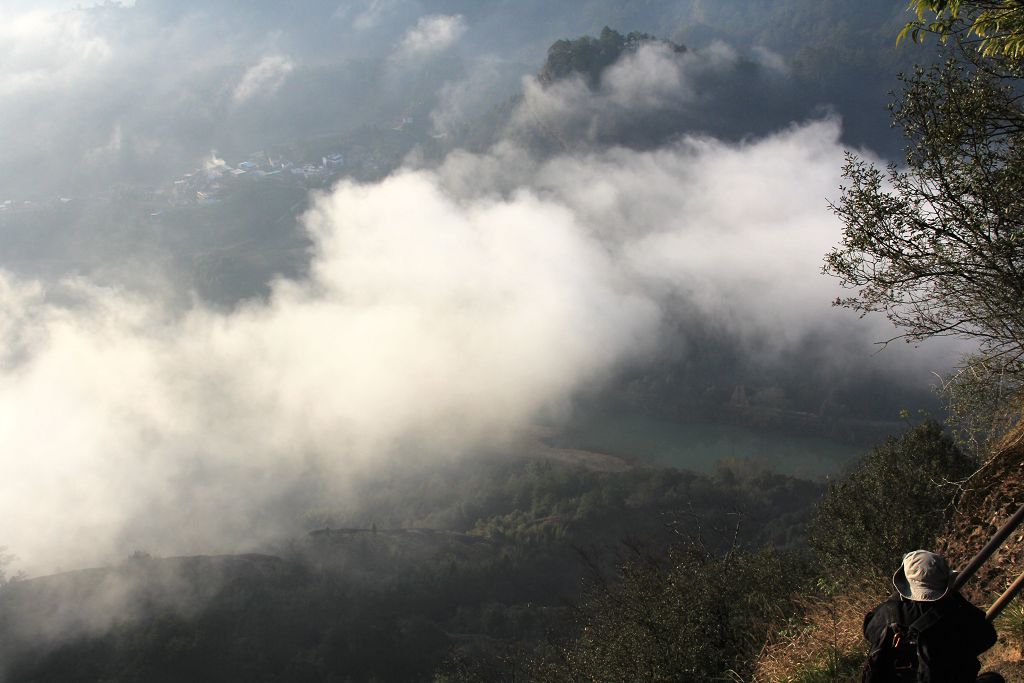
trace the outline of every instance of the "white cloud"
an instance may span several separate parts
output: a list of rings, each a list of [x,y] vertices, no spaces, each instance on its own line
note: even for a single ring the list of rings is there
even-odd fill
[[[436,106],[431,113],[431,118],[435,131],[446,133],[454,132],[458,127],[469,123],[475,118],[483,115],[493,107],[495,103],[506,99],[518,90],[521,77],[512,71],[507,64],[496,58],[483,58],[474,63],[462,79],[446,82],[438,93]]]
[[[494,446],[629,361],[651,352],[661,340],[661,324],[681,296],[725,323],[737,335],[769,339],[781,346],[805,332],[855,319],[828,306],[836,285],[818,272],[821,256],[839,235],[839,222],[825,210],[825,199],[838,184],[843,151],[837,122],[823,120],[738,146],[699,138],[647,153],[620,149],[541,162],[507,145],[485,155],[455,154],[437,171],[405,171],[374,185],[343,184],[318,197],[304,221],[315,243],[309,280],[277,281],[269,299],[225,313],[198,305],[181,315],[156,302],[75,280],[53,288],[0,277],[0,519],[10,520],[0,538],[33,571],[96,562],[140,548],[161,554],[237,549],[291,528],[294,517],[266,512],[289,501],[316,505],[303,486],[343,493],[350,473],[390,458],[427,458]]]
[[[349,22],[353,29],[357,31],[366,31],[376,28],[402,7],[403,0],[364,0],[360,2],[353,2],[349,1],[338,6],[334,13],[333,18],[344,22]]]
[[[756,46],[752,49],[752,53],[758,64],[772,72],[785,77],[791,75],[791,67],[784,57],[778,53],[767,48]]]
[[[83,75],[109,61],[113,51],[106,39],[94,31],[86,16],[79,12],[37,9],[22,11],[0,9],[0,95],[11,96],[27,90],[39,88],[59,88],[73,83]]]
[[[628,282],[654,288],[653,298],[661,301],[661,290],[686,291],[708,313],[747,321],[738,332],[757,334],[767,328],[786,337],[800,335],[822,319],[836,315],[829,304],[836,293],[835,283],[819,274],[821,257],[839,237],[839,223],[827,213],[826,200],[839,185],[842,153],[838,120],[823,120],[796,127],[753,142],[734,144],[694,136],[655,151],[635,151],[619,148],[582,155],[565,155],[540,164],[511,147],[499,147],[488,156],[453,155],[441,169],[446,184],[463,192],[513,191],[517,185],[529,185],[542,196],[566,206],[614,256],[618,268]],[[787,301],[782,310],[771,302]]]
[[[669,99],[690,98],[693,94],[684,78],[684,59],[665,46],[658,44],[642,45],[635,53],[626,54],[606,71],[602,78],[602,84],[616,104],[621,107],[651,108],[661,106]]]
[[[789,122],[778,114],[779,107],[785,110],[793,92],[784,60],[764,50],[754,49],[752,57],[745,57],[725,43],[717,42],[702,50],[676,51],[664,43],[651,42],[640,46],[635,52],[626,52],[600,75],[599,83],[591,84],[577,74],[547,84],[533,78],[523,78],[523,98],[512,117],[509,131],[512,135],[541,133],[551,144],[560,139],[570,144],[583,140],[598,142],[709,130],[726,130],[739,124],[748,135],[752,129],[766,131]],[[751,112],[749,103],[763,97],[774,119],[761,122]]]
[[[415,26],[409,29],[401,41],[398,50],[399,57],[403,59],[420,58],[438,53],[449,48],[464,34],[468,27],[462,15],[432,15],[422,17],[418,20]]]
[[[256,96],[269,96],[277,91],[296,65],[288,58],[278,55],[270,55],[264,57],[246,71],[232,93],[232,100],[236,105],[242,104]]]
[[[546,85],[531,77],[523,78],[523,99],[513,116],[512,129],[571,130],[577,135],[595,125],[598,120],[612,121],[664,110],[679,110],[687,108],[700,96],[693,84],[694,77],[709,69],[722,69],[719,53],[676,53],[669,47],[659,43],[642,45],[635,53],[626,53],[603,73],[598,87],[593,89],[580,77],[575,75]]]
[[[579,384],[602,374],[620,354],[641,348],[658,315],[651,304],[619,288],[611,262],[568,210],[524,194],[512,202],[461,202],[444,191],[429,173],[405,173],[374,187],[344,186],[320,200],[308,220],[319,245],[312,281],[279,283],[269,304],[251,306],[227,315],[197,307],[184,317],[173,317],[154,304],[77,282],[65,286],[79,304],[71,308],[50,300],[38,288],[5,281],[3,347],[25,349],[4,367],[0,401],[0,516],[21,522],[4,530],[4,541],[32,568],[53,568],[58,561],[96,562],[133,545],[163,552],[230,547],[282,529],[255,525],[259,510],[300,483],[311,467],[329,480],[342,481],[353,469],[402,451],[411,458],[489,445],[570,397]]]

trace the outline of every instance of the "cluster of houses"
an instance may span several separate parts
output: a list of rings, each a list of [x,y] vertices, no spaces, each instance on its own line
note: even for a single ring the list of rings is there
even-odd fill
[[[165,201],[172,206],[208,206],[220,203],[225,196],[245,182],[274,177],[311,187],[320,186],[334,179],[345,165],[344,155],[337,153],[322,156],[318,163],[295,163],[282,157],[275,159],[262,150],[251,154],[233,167],[224,161],[213,156],[203,167],[184,174],[170,185],[156,190],[149,196],[158,201]],[[25,201],[8,199],[0,201],[0,215],[43,209],[71,202],[69,197],[60,198],[44,202]],[[163,212],[157,211],[150,214],[152,218],[159,217]]]
[[[240,183],[258,179],[278,177],[313,185],[319,185],[335,176],[345,164],[343,154],[332,154],[322,157],[319,163],[297,164],[283,158],[274,159],[262,150],[248,155],[247,159],[238,163],[233,167],[215,156],[201,168],[185,174],[173,182],[170,188],[160,193],[167,195],[170,204],[177,206],[192,205],[207,206],[217,204]]]

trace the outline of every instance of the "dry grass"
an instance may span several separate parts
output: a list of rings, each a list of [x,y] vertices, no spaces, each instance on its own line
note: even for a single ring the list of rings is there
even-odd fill
[[[1010,451],[1018,451],[1024,449],[1024,417],[1017,420],[1013,427],[1009,428],[995,448],[997,453],[1004,453]],[[1024,413],[1024,407],[1020,407],[1015,410],[1017,415]]]
[[[800,612],[766,644],[759,657],[751,683],[842,683],[858,681],[860,665],[866,660],[867,648],[861,632],[864,615],[887,597],[873,585],[861,585],[848,588],[839,594],[802,598]],[[1024,682],[1024,602],[1013,602],[996,622],[1000,641],[982,657],[983,670],[993,669],[1001,672],[1009,683]]]
[[[759,658],[752,683],[803,683],[857,680],[849,676],[851,668],[857,670],[866,657],[867,649],[862,636],[862,627],[865,614],[885,599],[886,594],[879,594],[877,587],[872,585],[854,585],[839,593],[825,591],[823,595],[802,599],[800,613],[767,643]]]
[[[1024,606],[1019,597],[1006,607],[994,623],[999,637],[997,644],[987,653],[984,659],[985,663],[1006,662],[1021,662],[1024,658]]]
[[[765,646],[759,657],[751,683],[836,683],[859,680],[859,670],[867,655],[867,647],[861,632],[864,615],[887,597],[886,586],[873,583],[848,585],[841,591],[822,590],[819,596],[800,599],[801,610]],[[982,657],[983,670],[996,669],[1011,683],[1024,683],[1024,594],[1002,614],[996,624],[1000,637],[998,644]],[[994,455],[987,463],[987,478],[1003,483],[1003,490],[1012,512],[1016,508],[1024,458],[1024,419],[1020,419],[1006,429],[992,451]],[[996,522],[1002,523],[1004,510],[988,503],[985,496],[992,496],[989,484],[968,501],[968,506],[985,510],[987,519],[997,512]],[[998,576],[1003,582],[1013,578],[1021,571],[1017,541],[1006,545],[1002,552],[1011,552],[1013,559],[1005,566],[1000,566]],[[951,529],[956,539],[963,539],[970,525]],[[975,552],[964,548],[962,555]],[[987,566],[994,567],[994,557]]]

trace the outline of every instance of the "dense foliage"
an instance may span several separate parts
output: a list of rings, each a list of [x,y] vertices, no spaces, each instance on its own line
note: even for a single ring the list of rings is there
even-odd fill
[[[631,562],[623,567],[619,583],[594,587],[575,618],[580,636],[538,666],[535,681],[586,681],[614,683],[619,681],[692,682],[747,678],[769,630],[793,610],[792,596],[806,578],[806,567],[797,561],[768,551],[746,552],[735,549],[723,555],[710,554],[696,543],[677,544],[663,559]]]
[[[843,172],[850,184],[835,209],[846,225],[842,246],[828,255],[827,270],[841,278],[844,284],[857,289],[856,295],[839,302],[861,311],[883,310],[913,341],[936,335],[959,335],[981,340],[983,355],[1017,371],[1024,355],[1024,275],[1021,271],[1024,255],[1021,227],[1024,216],[1024,146],[1024,116],[1012,87],[984,74],[951,62],[942,67],[919,71],[906,79],[906,89],[894,107],[894,119],[910,140],[905,171],[892,166],[887,173],[851,155]]]
[[[825,269],[856,292],[836,302],[862,312],[884,311],[909,342],[936,336],[958,336],[976,342],[978,351],[948,383],[955,416],[972,431],[997,432],[1005,407],[1024,385],[1024,130],[1019,78],[1010,77],[999,64],[991,69],[953,60],[941,66],[918,70],[905,78],[905,88],[893,106],[894,121],[907,136],[906,168],[891,166],[887,171],[851,155],[843,172],[849,183],[835,209],[845,224],[843,243],[828,255]]]
[[[966,42],[975,42],[979,53],[985,58],[996,58],[1000,57],[1018,60],[1024,56],[1024,6],[1017,0],[912,0],[911,7],[917,12],[917,21],[907,24],[900,37],[910,34],[919,40],[923,29],[937,33],[945,39],[954,34]]]
[[[921,548],[931,548],[950,517],[963,480],[975,470],[976,463],[960,451],[951,438],[937,422],[928,421],[898,438],[891,439],[857,462],[846,476],[830,483],[809,530],[810,544],[816,552],[821,572],[827,575],[849,578],[871,576],[885,580],[905,552]]]
[[[855,669],[864,658],[858,629],[865,601],[844,595],[844,591],[882,596],[891,590],[890,575],[904,551],[933,546],[951,512],[960,480],[974,470],[974,463],[958,449],[939,424],[929,421],[871,451],[829,486],[810,526],[811,553],[786,553],[737,547],[710,553],[698,543],[683,540],[657,559],[639,555],[622,565],[615,581],[594,583],[580,606],[573,613],[568,637],[551,639],[531,657],[513,658],[519,671],[530,670],[529,681],[679,681],[750,680],[758,668],[766,641],[772,644],[773,671],[784,668],[787,657],[812,680],[836,680],[840,672]],[[516,680],[507,659],[503,668],[493,663],[479,670],[463,666],[452,681]],[[800,652],[787,652],[787,646],[800,648]]]

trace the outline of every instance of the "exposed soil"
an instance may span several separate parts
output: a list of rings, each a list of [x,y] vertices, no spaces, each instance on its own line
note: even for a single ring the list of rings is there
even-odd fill
[[[952,567],[963,567],[978,553],[1007,519],[1013,515],[1024,502],[1024,421],[1011,432],[991,460],[969,481],[953,518],[939,545],[940,551],[945,553]],[[1022,524],[966,584],[962,592],[976,604],[987,608],[1024,569],[1024,526]]]
[[[623,472],[631,469],[636,465],[627,459],[616,455],[587,450],[560,447],[552,445],[549,441],[554,435],[553,431],[537,427],[522,442],[519,446],[520,452],[531,457],[542,457],[565,464],[583,467],[594,471],[605,472]]]
[[[980,551],[996,532],[1024,503],[1024,422],[1021,422],[1006,438],[991,460],[969,481],[953,518],[939,546],[939,551],[945,553],[952,567],[963,567]],[[1024,524],[1010,535],[1006,541],[966,584],[962,591],[973,603],[986,610],[1012,581],[1024,571]],[[982,658],[984,669],[1000,672],[1008,683],[1024,683],[1023,643],[1020,633],[1008,633],[1005,624],[996,621],[997,628],[1000,632],[1000,642]]]

